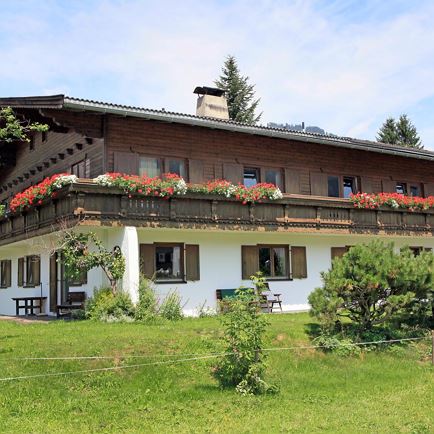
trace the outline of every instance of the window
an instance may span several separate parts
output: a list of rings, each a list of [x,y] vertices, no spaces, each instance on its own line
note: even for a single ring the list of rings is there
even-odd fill
[[[252,246],[241,246],[242,266],[242,279],[247,280],[256,272],[261,271],[268,279],[285,280],[299,279],[307,277],[307,270],[306,247],[291,246],[285,245],[254,245]]]
[[[255,185],[260,182],[259,179],[260,179],[259,174],[259,169],[257,168],[249,168],[245,167],[244,170],[243,176],[243,180],[244,186],[249,187],[251,187]]]
[[[71,174],[75,175],[79,178],[89,178],[90,176],[90,159],[86,158],[86,159],[72,165],[71,168]]]
[[[280,169],[271,169],[267,168],[263,171],[265,172],[265,177],[264,182],[273,184],[278,187],[282,190],[283,186],[282,179],[282,173]]]
[[[407,194],[407,187],[406,183],[396,183],[396,193],[405,194]]]
[[[344,198],[349,198],[351,194],[356,194],[358,190],[357,185],[357,179],[354,177],[344,176],[343,179],[343,194]]]
[[[339,177],[337,176],[328,176],[328,196],[331,197],[338,197],[340,196],[339,187]]]
[[[139,162],[139,175],[141,176],[145,175],[152,178],[161,176],[162,172],[162,166],[160,158],[140,157]]]
[[[31,255],[23,258],[18,258],[18,286],[27,287],[32,287],[36,286],[40,284],[40,255]]]
[[[411,185],[410,188],[410,194],[413,196],[421,196],[421,194],[420,187],[417,185]]]
[[[288,277],[287,263],[288,253],[288,247],[266,246],[259,246],[259,269],[266,277],[275,278],[281,278]]]
[[[82,270],[77,278],[73,279],[68,279],[68,282],[69,286],[81,286],[87,284],[87,272],[86,270]]]
[[[340,258],[344,256],[349,250],[352,246],[345,246],[343,247],[331,247],[331,256],[332,262],[336,257]]]
[[[156,243],[154,244],[140,244],[140,270],[147,278],[155,278],[156,282],[163,283],[194,281],[200,280],[199,251],[199,245],[186,245],[179,243]]]
[[[186,175],[186,165],[184,160],[178,159],[168,159],[167,162],[167,168],[169,173],[173,173],[178,175],[185,179],[187,178]]]
[[[1,260],[0,263],[0,287],[2,288],[6,288],[11,286],[11,260]]]

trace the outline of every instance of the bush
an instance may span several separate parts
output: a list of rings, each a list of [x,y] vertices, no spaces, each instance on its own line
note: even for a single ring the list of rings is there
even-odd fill
[[[165,319],[173,321],[180,320],[184,317],[183,313],[183,309],[181,303],[181,297],[177,292],[173,291],[166,296],[161,305],[159,309],[159,314]]]
[[[334,259],[331,270],[322,273],[323,286],[314,290],[309,297],[309,302],[311,306],[311,314],[319,319],[324,328],[333,329],[340,318],[347,317],[362,331],[371,330],[373,326],[383,323],[397,317],[398,314],[407,311],[420,300],[430,298],[432,293],[434,262],[432,253],[423,252],[416,257],[408,247],[395,254],[393,244],[385,244],[376,240],[366,245],[358,245],[353,247],[341,258]]]
[[[155,290],[154,283],[151,279],[145,278],[147,277],[141,275],[139,285],[139,300],[136,306],[135,314],[135,318],[137,321],[148,322],[152,322],[156,320],[158,315],[159,308],[158,307],[158,298]]]
[[[111,288],[102,288],[95,291],[93,296],[87,300],[85,308],[86,314],[86,318],[96,320],[111,322],[117,319],[125,320],[127,317],[130,318],[134,316],[134,306],[128,294],[120,291],[113,293]]]
[[[226,305],[226,313],[221,316],[221,321],[224,328],[224,340],[227,345],[226,354],[213,369],[213,374],[222,387],[235,387],[238,392],[244,394],[259,394],[276,390],[262,380],[266,368],[265,361],[265,356],[262,351],[264,334],[268,323],[265,316],[260,313],[260,306],[259,299],[253,290],[248,290],[239,288],[236,296],[227,300]]]

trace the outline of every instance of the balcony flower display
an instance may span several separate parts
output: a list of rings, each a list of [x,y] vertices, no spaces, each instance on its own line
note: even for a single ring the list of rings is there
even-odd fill
[[[396,209],[400,208],[409,210],[411,212],[430,209],[430,208],[434,208],[434,196],[430,196],[426,198],[405,195],[397,193],[380,193],[376,194],[360,193],[350,195],[350,200],[356,208],[365,209],[376,209],[383,205]]]
[[[22,192],[15,195],[10,202],[9,207],[12,212],[24,210],[32,206],[40,205],[44,199],[50,197],[54,198],[56,195],[56,191],[65,186],[76,182],[78,177],[65,173],[63,174],[57,174],[46,178],[41,182],[28,188]]]

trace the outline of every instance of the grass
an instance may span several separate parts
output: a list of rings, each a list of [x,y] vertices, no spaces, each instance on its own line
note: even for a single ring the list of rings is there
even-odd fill
[[[149,366],[112,372],[82,374],[6,382],[0,382],[0,432],[35,433],[60,432],[142,432],[183,433],[250,432],[411,433],[434,433],[434,368],[420,355],[427,350],[427,343],[395,348],[389,351],[364,353],[360,356],[345,358],[312,350],[283,351],[270,353],[267,381],[280,385],[280,393],[274,396],[244,397],[230,390],[220,390],[210,375],[211,360],[192,361],[171,365]],[[157,356],[146,359],[121,359],[124,355],[207,353],[221,350],[219,339],[221,331],[217,318],[202,318],[161,325],[105,324],[86,322],[58,322],[25,324],[0,320],[0,377],[66,371],[145,362],[163,359]],[[303,345],[309,342],[307,331],[311,320],[307,314],[270,315],[271,325],[267,338],[269,347]],[[116,360],[60,361],[12,361],[12,357],[31,356],[114,355]]]

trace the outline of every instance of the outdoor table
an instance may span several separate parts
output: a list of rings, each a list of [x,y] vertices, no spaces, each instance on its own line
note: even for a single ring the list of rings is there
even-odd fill
[[[23,309],[25,310],[25,315],[35,315],[34,309],[39,309],[39,313],[42,313],[43,304],[47,297],[37,296],[31,297],[16,297],[12,298],[16,304],[16,315],[19,316],[20,310]],[[39,301],[39,304],[35,304],[36,301]],[[24,302],[24,304],[20,304],[20,302]]]

